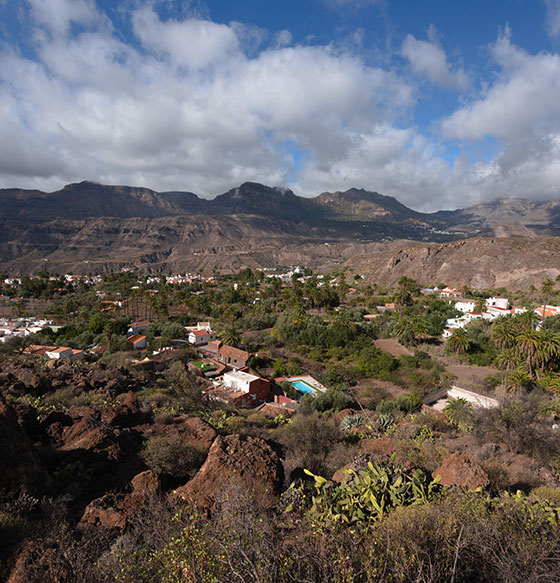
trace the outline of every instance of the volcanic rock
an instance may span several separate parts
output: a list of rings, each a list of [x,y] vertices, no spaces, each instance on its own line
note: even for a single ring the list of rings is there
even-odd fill
[[[209,451],[207,460],[192,480],[175,491],[174,495],[184,500],[195,502],[198,507],[211,510],[214,506],[218,497],[232,485],[237,485],[263,499],[271,500],[274,493],[278,492],[283,480],[283,466],[278,455],[266,441],[256,437],[237,435],[230,435],[225,437],[218,436]]]
[[[439,475],[441,479],[440,483],[445,486],[459,486],[474,490],[478,488],[485,488],[490,483],[487,474],[471,455],[460,452],[455,452],[444,459],[440,467],[433,472],[434,479]]]

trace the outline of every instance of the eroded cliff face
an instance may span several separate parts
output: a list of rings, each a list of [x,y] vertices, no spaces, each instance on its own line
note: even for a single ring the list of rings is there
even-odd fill
[[[366,280],[387,285],[395,284],[402,275],[415,279],[422,284],[431,284],[442,282],[459,287],[466,285],[481,288],[506,287],[512,289],[526,289],[531,285],[538,285],[548,277],[553,279],[560,274],[560,238],[478,238],[441,244],[416,244],[396,243],[385,249],[372,249],[355,255],[344,263],[352,272],[361,273]]]
[[[455,285],[467,284],[479,287],[510,286],[524,288],[558,274],[557,240],[542,236],[560,233],[560,203],[500,200],[466,209],[428,214],[415,212],[391,197],[359,189],[323,194],[307,200],[288,190],[248,182],[209,201],[188,192],[159,193],[147,189],[82,182],[53,193],[18,190],[0,190],[0,271],[17,274],[33,274],[45,268],[53,272],[100,273],[132,267],[144,272],[174,271],[231,272],[247,267],[256,268],[301,264],[322,271],[344,266],[381,284],[394,284],[402,274],[424,282],[445,281]]]

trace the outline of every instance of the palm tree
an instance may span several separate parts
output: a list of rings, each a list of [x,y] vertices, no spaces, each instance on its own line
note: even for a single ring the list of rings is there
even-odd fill
[[[470,346],[470,341],[467,332],[464,328],[456,328],[447,341],[447,345],[449,349],[454,351],[458,354],[467,352]]]
[[[413,279],[409,278],[403,275],[398,282],[398,287],[396,292],[394,296],[394,301],[401,306],[408,305],[412,304],[413,295],[418,292],[418,286],[417,282]]]
[[[514,349],[512,348],[506,348],[496,356],[496,365],[500,368],[501,372],[501,379],[505,390],[507,391],[508,385],[508,378],[509,372],[515,368],[519,362],[519,358]]]
[[[514,317],[514,327],[520,331],[534,330],[535,326],[539,319],[536,313],[531,310],[529,310],[520,314],[519,314]]]
[[[548,278],[541,283],[541,289],[543,300],[543,307],[542,320],[544,321],[546,314],[547,301],[549,300],[554,290],[555,282],[549,278]]]
[[[538,331],[532,329],[522,331],[517,337],[516,347],[519,355],[525,359],[529,373],[532,378],[535,378],[535,369],[541,364],[543,355],[543,344],[541,336]]]
[[[458,398],[454,399],[450,399],[445,406],[443,410],[451,422],[458,426],[461,429],[465,428],[472,417],[473,409],[472,404],[463,398]]]
[[[541,341],[541,348],[540,352],[542,368],[547,368],[560,358],[560,334],[548,329],[540,329],[539,334]]]
[[[478,298],[475,303],[474,312],[479,313],[481,313],[485,311],[486,307],[486,300],[483,298]]]
[[[394,322],[392,330],[394,336],[396,336],[401,342],[405,343],[410,340],[414,339],[414,327],[412,322],[410,318],[402,317],[402,316]]]
[[[514,322],[512,318],[508,316],[508,317],[501,316],[492,323],[491,328],[491,334],[495,344],[501,350],[512,348],[515,344],[517,334],[514,326]]]
[[[223,343],[232,346],[237,346],[241,341],[241,337],[239,333],[232,327],[227,327],[219,334],[220,338]]]

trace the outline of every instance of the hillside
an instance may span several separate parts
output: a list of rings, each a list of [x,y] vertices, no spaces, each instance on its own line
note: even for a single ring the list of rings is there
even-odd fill
[[[398,272],[420,280],[436,278],[439,273],[445,281],[468,280],[474,285],[475,271],[479,280],[493,286],[495,281],[528,281],[544,270],[555,268],[558,256],[546,254],[539,236],[560,234],[560,203],[501,200],[467,209],[426,214],[408,208],[392,197],[359,189],[321,194],[314,198],[299,197],[288,189],[247,182],[209,201],[189,192],[156,192],[150,189],[101,185],[86,181],[69,185],[53,193],[15,189],[0,190],[0,270],[11,273],[35,273],[45,267],[56,272],[101,272],[135,266],[144,271],[234,271],[243,267],[269,267],[280,265],[306,264],[316,269],[328,269],[346,263],[353,269],[369,272],[380,282],[393,283]],[[478,236],[477,242],[468,242],[464,257],[452,250],[464,249],[452,242]],[[505,246],[507,251],[480,251],[487,245]],[[443,265],[437,263],[441,257],[447,258]],[[508,241],[513,236],[522,243]]]
[[[505,287],[511,289],[526,289],[532,284],[537,286],[548,277],[553,279],[560,274],[560,238],[537,238],[533,239],[514,237],[510,238],[478,238],[442,244],[419,244],[411,242],[403,242],[395,243],[385,248],[367,248],[348,259],[344,264],[353,272],[362,274],[366,280],[391,285],[396,283],[400,277],[404,275],[415,279],[422,284],[437,284],[441,282],[458,287],[465,285],[481,288]]]

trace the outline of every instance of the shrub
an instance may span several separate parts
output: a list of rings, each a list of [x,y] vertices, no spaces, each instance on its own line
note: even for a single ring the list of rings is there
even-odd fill
[[[150,437],[144,445],[141,455],[148,468],[153,471],[156,475],[175,483],[187,480],[194,475],[202,463],[203,457],[199,452],[184,442],[183,438],[178,434],[173,434],[168,436],[158,436]]]

